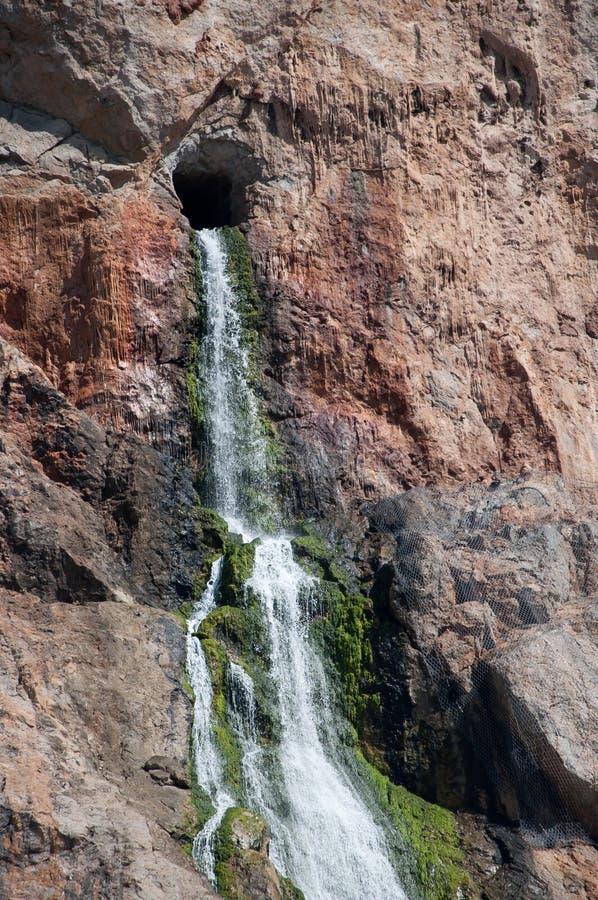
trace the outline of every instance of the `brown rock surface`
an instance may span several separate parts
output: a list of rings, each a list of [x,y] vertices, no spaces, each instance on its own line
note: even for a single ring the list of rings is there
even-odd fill
[[[158,784],[141,768],[145,760],[157,752],[185,758],[187,750],[191,707],[179,684],[186,649],[180,626],[169,614],[131,603],[115,602],[75,604],[50,603],[31,594],[0,591],[4,611],[0,657],[3,749],[0,772],[3,845],[0,864],[0,895],[13,900],[47,897],[104,897],[191,898],[215,896],[171,837],[188,813],[190,791]]]
[[[582,842],[571,853],[564,848],[597,835],[598,804],[596,760],[598,755],[598,685],[596,611],[598,543],[593,492],[576,498],[559,479],[532,475],[487,486],[468,486],[457,491],[416,489],[365,508],[374,528],[386,537],[368,550],[379,557],[372,597],[376,608],[373,635],[381,702],[382,741],[393,775],[418,793],[456,809],[468,808],[491,814],[489,819],[518,826],[528,850],[524,853],[516,841],[502,857],[502,866],[488,886],[489,896],[512,896],[513,885],[537,884],[540,894],[550,885],[550,896],[587,896],[596,852]],[[489,828],[494,839],[509,846],[514,839]],[[550,851],[531,851],[533,846],[558,847],[551,862]],[[503,868],[517,861],[506,883]],[[581,867],[572,879],[576,859]]]
[[[200,536],[193,512],[196,499],[186,467],[133,436],[109,432],[73,406],[16,350],[0,340],[0,382],[2,386],[0,461],[0,600],[3,612],[0,657],[2,748],[0,768],[0,896],[16,900],[35,897],[190,898],[215,896],[183,852],[181,841],[195,820],[187,775],[191,704],[182,687],[185,659],[185,635],[178,618],[163,610],[190,598],[194,573],[202,563]],[[168,778],[155,780],[145,769],[153,759],[168,759]]]
[[[85,196],[61,188],[57,211],[28,213],[35,221],[65,217],[67,196],[92,253],[82,268],[98,271],[96,285],[50,288],[62,310],[76,297],[107,347],[91,346],[96,382],[118,361],[126,361],[142,327],[132,297],[146,310],[177,293],[168,271],[181,247],[181,236],[154,206],[171,192],[169,173],[181,160],[201,173],[228,175],[249,219],[249,235],[262,288],[268,298],[272,356],[271,404],[286,440],[300,458],[305,444],[317,463],[300,476],[302,504],[315,509],[416,483],[474,478],[501,467],[512,471],[527,463],[561,471],[571,478],[593,478],[597,453],[589,426],[595,403],[595,315],[592,273],[595,256],[595,178],[591,17],[580,8],[574,19],[556,3],[434,4],[428,7],[343,0],[325,7],[258,4],[204,4],[175,25],[161,3],[122,5],[62,2],[58,4],[4,3],[0,9],[6,59],[0,81],[7,103],[6,172],[19,205],[29,190],[56,192],[56,178],[76,183]],[[35,256],[28,265],[27,240],[43,254],[43,238],[31,224],[19,245],[25,276],[40,265]],[[124,397],[150,377],[147,368],[124,380]],[[154,237],[151,247],[139,241],[141,221]],[[34,171],[46,187],[23,186]],[[34,285],[19,286],[28,307]],[[104,322],[102,299],[108,295],[109,322]],[[45,123],[31,119],[31,108],[45,115]],[[68,245],[68,224],[56,225]],[[68,246],[58,267],[68,271]]]

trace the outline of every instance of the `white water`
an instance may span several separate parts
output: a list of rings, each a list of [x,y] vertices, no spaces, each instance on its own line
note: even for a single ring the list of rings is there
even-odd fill
[[[270,641],[270,675],[275,686],[282,738],[275,752],[262,750],[256,728],[256,707],[252,680],[240,666],[231,661],[228,674],[229,722],[239,737],[247,805],[264,816],[272,832],[271,855],[277,867],[303,890],[307,900],[404,900],[405,894],[392,867],[384,834],[344,769],[334,744],[322,736],[334,733],[323,669],[309,642],[307,608],[313,582],[293,560],[291,544],[286,538],[263,535],[256,551],[254,570],[248,585],[260,599]],[[256,491],[266,494],[266,454],[254,396],[248,384],[249,356],[243,347],[241,319],[226,270],[226,254],[219,232],[205,230],[198,233],[207,310],[207,332],[203,346],[203,378],[206,421],[210,447],[209,494],[212,505],[246,540],[256,534],[251,512]],[[212,692],[208,669],[198,640],[189,638],[188,671],[197,698],[194,728],[195,764],[199,782],[213,799],[217,812],[198,835],[194,847],[194,858],[213,880],[214,860],[210,842],[225,810],[234,803],[223,783],[222,767],[209,731]],[[215,603],[218,574],[216,570],[194,614],[194,631]]]
[[[283,538],[268,538],[257,547],[254,571],[248,585],[261,597],[271,642],[271,675],[277,685],[282,734],[278,757],[281,782],[272,796],[265,796],[264,808],[259,810],[269,823],[272,831],[272,857],[304,892],[308,900],[359,900],[366,897],[378,900],[398,900],[405,896],[390,862],[384,835],[336,758],[333,747],[325,747],[320,733],[330,725],[326,686],[320,664],[308,641],[308,617],[306,607],[311,587],[310,580],[293,559],[291,544]],[[285,813],[281,815],[276,799],[281,789]]]
[[[242,754],[242,770],[247,807],[258,811],[265,810],[264,792],[267,782],[265,775],[266,764],[265,755],[259,741],[256,725],[256,705],[253,682],[248,673],[240,666],[231,661],[229,668],[229,721],[238,737]]]
[[[202,373],[206,426],[209,448],[208,492],[210,504],[227,522],[231,530],[242,534],[248,539],[256,534],[247,520],[251,504],[250,497],[265,490],[267,469],[265,446],[260,430],[256,399],[248,384],[249,354],[243,343],[242,321],[235,295],[228,278],[226,252],[218,231],[205,229],[197,234],[198,249],[202,258],[202,273],[206,303],[206,334],[202,343]]]
[[[215,812],[195,838],[193,846],[193,857],[200,868],[207,874],[211,881],[215,882],[213,843],[213,837],[226,809],[233,805],[234,801],[226,789],[220,757],[211,730],[211,711],[213,695],[210,671],[200,641],[195,637],[195,633],[208,614],[216,607],[216,599],[223,562],[222,557],[213,564],[210,579],[188,622],[186,662],[188,677],[195,695],[192,737],[195,774],[198,784],[212,800]]]

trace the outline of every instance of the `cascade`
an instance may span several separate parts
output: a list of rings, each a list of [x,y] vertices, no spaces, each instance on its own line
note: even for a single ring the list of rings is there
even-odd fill
[[[239,739],[246,805],[267,820],[271,833],[271,858],[281,873],[291,878],[310,900],[404,900],[405,895],[392,864],[384,832],[343,761],[323,667],[309,640],[308,627],[314,596],[314,582],[293,559],[291,543],[283,534],[272,536],[261,530],[255,514],[257,494],[273,508],[274,500],[268,496],[266,444],[260,426],[257,401],[249,381],[249,355],[244,343],[241,310],[227,270],[226,248],[220,231],[204,229],[195,235],[201,259],[206,311],[206,333],[201,347],[200,373],[209,453],[207,487],[211,505],[226,519],[230,529],[249,540],[258,535],[253,572],[246,586],[259,600],[269,640],[269,676],[273,683],[281,734],[274,748],[267,751],[261,746],[256,726],[256,708],[253,681],[242,667],[231,660],[227,672],[228,721]],[[194,840],[194,859],[214,882],[213,838],[226,810],[234,804],[210,729],[212,694],[209,670],[198,639],[193,636],[201,622],[215,606],[221,569],[219,560],[189,624],[187,666],[196,698],[193,734],[194,762],[199,785],[210,795],[215,812]]]
[[[213,565],[209,581],[188,622],[186,662],[188,677],[193,689],[195,698],[192,735],[194,772],[198,784],[212,800],[214,812],[200,832],[196,835],[193,846],[193,858],[211,880],[215,881],[213,843],[213,838],[224,813],[234,802],[224,783],[222,765],[210,726],[213,695],[209,667],[199,641],[195,634],[203,621],[215,606],[223,561],[221,557]]]

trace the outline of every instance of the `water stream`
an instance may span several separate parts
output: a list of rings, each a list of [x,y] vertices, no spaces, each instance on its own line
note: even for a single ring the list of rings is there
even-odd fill
[[[214,814],[196,836],[193,845],[193,856],[199,867],[207,874],[211,881],[215,882],[213,838],[224,813],[235,802],[225,786],[221,760],[211,729],[211,712],[213,695],[210,671],[200,642],[195,634],[203,621],[215,607],[223,561],[222,557],[213,564],[210,579],[188,622],[186,663],[188,676],[195,695],[192,737],[193,742],[195,775],[199,785],[211,799],[214,807]]]
[[[244,346],[241,313],[227,269],[226,247],[218,230],[203,230],[195,236],[202,261],[207,323],[201,362],[210,465],[208,484],[210,503],[246,541],[259,534],[253,571],[248,586],[259,599],[269,639],[269,675],[274,685],[281,737],[276,747],[267,751],[261,746],[257,730],[254,686],[248,673],[234,661],[228,665],[228,720],[240,740],[246,804],[265,818],[272,833],[271,856],[278,869],[293,880],[309,900],[404,900],[405,895],[390,860],[384,832],[343,764],[340,748],[335,746],[333,717],[323,668],[308,638],[309,607],[313,596],[313,581],[293,559],[291,543],[284,535],[261,534],[253,517],[255,493],[267,494],[266,448],[259,422],[257,402],[249,383],[249,354]],[[213,836],[227,808],[234,802],[223,780],[223,768],[210,732],[212,693],[209,671],[199,641],[191,635],[216,603],[220,567],[216,562],[210,581],[189,623],[188,672],[195,693],[194,754],[198,783],[211,796],[216,812],[195,839],[194,856],[199,866],[214,880]]]

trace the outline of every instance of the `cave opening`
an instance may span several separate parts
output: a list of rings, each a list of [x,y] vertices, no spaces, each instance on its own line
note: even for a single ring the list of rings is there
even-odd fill
[[[207,137],[197,134],[190,136],[177,151],[170,168],[173,187],[181,203],[182,211],[194,229],[241,225],[248,220],[255,195],[255,186],[264,180],[264,159],[255,156],[252,148],[243,142],[229,137]]]
[[[182,211],[194,229],[210,228],[237,225],[243,221],[243,198],[239,189],[235,189],[231,178],[225,173],[217,173],[174,171],[173,176],[173,185],[182,205]]]

